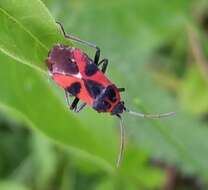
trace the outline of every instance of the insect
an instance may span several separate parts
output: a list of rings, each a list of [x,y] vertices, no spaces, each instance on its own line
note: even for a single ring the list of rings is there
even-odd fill
[[[66,46],[62,44],[57,44],[53,46],[48,55],[46,62],[50,76],[60,87],[64,89],[67,103],[70,109],[76,112],[80,112],[82,110],[87,106],[91,106],[95,110],[100,113],[103,112],[107,112],[118,117],[120,121],[120,145],[118,157],[116,165],[118,168],[120,164],[123,157],[124,149],[125,132],[123,122],[121,115],[124,112],[140,117],[153,119],[156,118],[166,117],[176,114],[172,112],[160,114],[145,114],[137,112],[134,112],[126,108],[123,101],[121,99],[120,93],[126,90],[123,88],[119,88],[106,77],[105,73],[108,65],[108,59],[103,59],[99,62],[100,56],[100,48],[93,44],[86,41],[80,40],[79,38],[66,34],[64,29],[61,23],[57,22],[60,27],[64,37],[71,40],[88,46],[95,49],[96,52],[93,60],[85,53],[80,49],[69,46]],[[74,99],[70,104],[69,97],[74,96]],[[77,105],[81,99],[84,102],[79,106]]]

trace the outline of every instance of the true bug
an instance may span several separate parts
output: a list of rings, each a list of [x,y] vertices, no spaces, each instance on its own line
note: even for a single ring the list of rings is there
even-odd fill
[[[59,44],[54,45],[49,52],[46,62],[48,69],[49,73],[52,78],[58,85],[64,89],[67,103],[70,109],[76,112],[80,112],[86,105],[90,106],[98,112],[108,112],[112,115],[117,116],[120,120],[120,146],[119,153],[117,161],[116,166],[119,167],[121,160],[123,156],[124,148],[124,142],[125,134],[123,122],[121,115],[124,112],[137,116],[145,118],[155,119],[163,117],[167,117],[176,114],[172,112],[160,114],[145,114],[131,111],[125,107],[124,103],[121,99],[120,93],[126,90],[123,88],[119,88],[114,84],[104,75],[106,71],[108,64],[108,60],[106,59],[99,61],[100,55],[100,48],[93,44],[86,41],[80,40],[79,38],[66,34],[64,29],[61,23],[57,22],[60,27],[65,38],[69,39],[76,42],[83,44],[95,49],[96,51],[95,55],[93,60],[85,53],[81,50],[77,48],[72,47]],[[71,104],[69,101],[69,96],[73,96],[75,97]],[[82,100],[84,103],[77,107],[79,100]]]

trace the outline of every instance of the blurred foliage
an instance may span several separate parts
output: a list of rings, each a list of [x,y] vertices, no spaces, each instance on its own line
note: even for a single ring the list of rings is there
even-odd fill
[[[163,0],[153,1],[137,0],[104,1],[86,0],[46,0],[42,2],[38,0],[26,1],[28,0],[1,0],[0,5],[0,58],[1,62],[0,77],[0,106],[1,110],[0,123],[0,189],[36,189],[40,190],[93,189],[97,190],[110,189],[205,189],[208,176],[207,156],[208,158],[207,122],[208,100],[207,83],[207,57],[208,17],[207,12],[208,4],[206,0],[190,1],[173,0],[167,3]],[[122,95],[128,107],[134,110],[146,112],[156,112],[177,111],[177,117],[153,121],[144,120],[124,115],[127,133],[126,152],[122,166],[117,172],[114,165],[117,154],[119,136],[117,128],[118,122],[107,114],[98,114],[90,108],[86,109],[80,114],[69,112],[64,101],[64,93],[49,78],[44,62],[51,47],[56,43],[72,44],[63,38],[55,20],[62,22],[67,32],[86,40],[94,42],[101,48],[102,57],[109,58],[110,64],[107,75],[120,87],[126,87],[126,92]],[[93,50],[73,43],[93,56]]]

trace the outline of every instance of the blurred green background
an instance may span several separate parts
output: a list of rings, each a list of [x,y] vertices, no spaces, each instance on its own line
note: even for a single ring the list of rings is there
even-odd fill
[[[0,0],[0,138],[0,190],[139,190],[208,190],[208,57],[208,0],[173,0],[169,1],[161,0],[154,1],[148,0],[113,0],[109,1],[83,0],[30,0]],[[98,114],[89,107],[79,114],[74,114],[68,110],[64,98],[63,90],[57,87],[50,79],[44,62],[51,47],[57,43],[72,44],[64,39],[55,21],[60,21],[64,26],[66,31],[83,39],[97,44],[101,49],[101,58],[108,58],[110,62],[107,75],[117,86],[126,88],[126,92],[122,94],[123,99],[128,107],[136,111],[148,113],[158,113],[172,111],[178,112],[175,117],[158,120],[145,120],[124,114],[124,119],[126,131],[126,152],[121,168],[116,171],[115,162],[117,157],[119,142],[118,120],[107,114]],[[93,57],[94,51],[90,49],[73,43]]]

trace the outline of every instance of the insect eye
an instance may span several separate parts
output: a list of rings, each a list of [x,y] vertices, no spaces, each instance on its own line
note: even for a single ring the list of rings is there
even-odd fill
[[[109,102],[108,104],[108,102],[104,100],[103,103],[103,104],[106,109],[110,109],[111,106]]]

